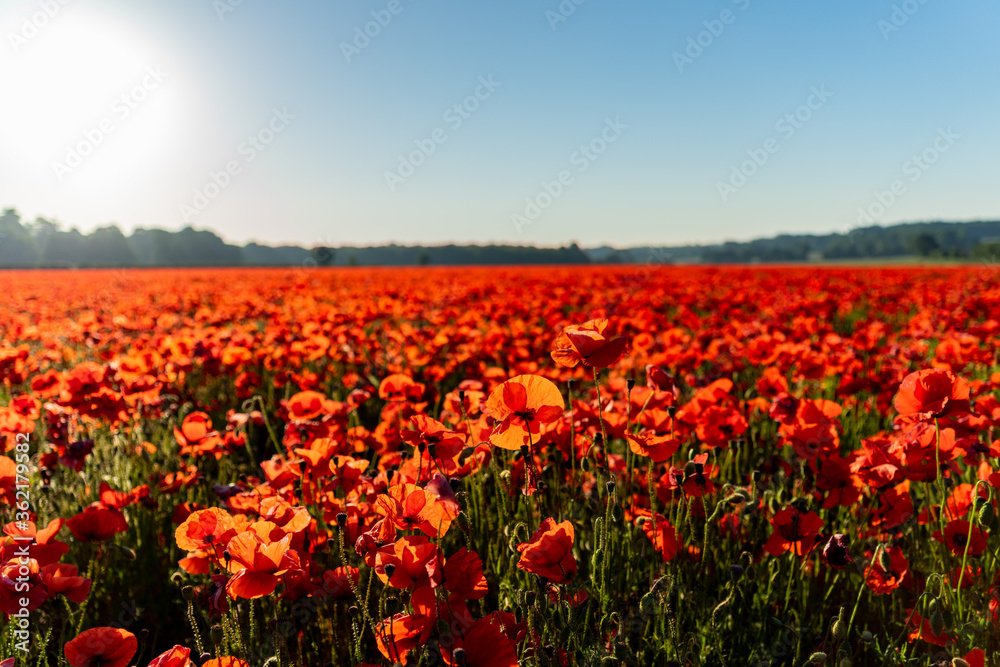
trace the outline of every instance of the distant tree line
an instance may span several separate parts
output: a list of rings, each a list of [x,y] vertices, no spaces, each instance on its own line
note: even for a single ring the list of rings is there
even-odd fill
[[[63,230],[56,223],[40,218],[25,225],[15,209],[5,209],[0,217],[0,268],[105,267],[113,268],[136,267],[325,266],[387,266],[539,264],[586,264],[592,260],[575,244],[560,248],[543,248],[512,246],[457,246],[417,247],[393,245],[378,247],[304,248],[296,246],[273,247],[252,243],[242,246],[228,244],[214,232],[189,228],[174,232],[157,229],[137,229],[128,237],[116,226],[101,227],[86,235],[75,229]]]
[[[128,237],[116,226],[101,227],[86,235],[75,229],[65,230],[55,223],[40,217],[26,225],[15,209],[5,209],[0,217],[0,268],[101,267],[339,266],[413,266],[620,263],[649,264],[694,263],[772,263],[885,258],[911,256],[972,259],[1000,257],[1000,221],[906,223],[886,227],[874,226],[854,229],[850,232],[821,235],[782,235],[745,242],[665,247],[652,246],[621,249],[606,247],[583,249],[575,244],[559,248],[539,248],[523,246],[433,246],[326,247],[268,246],[252,243],[242,246],[228,244],[214,232],[187,228],[175,232],[157,229],[137,229]]]

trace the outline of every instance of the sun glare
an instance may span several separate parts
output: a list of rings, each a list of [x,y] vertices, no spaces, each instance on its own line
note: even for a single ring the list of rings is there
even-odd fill
[[[181,108],[180,93],[172,83],[169,68],[161,61],[147,39],[110,18],[69,5],[40,26],[20,30],[0,62],[7,89],[16,103],[7,105],[5,113],[10,131],[6,139],[9,149],[26,171],[46,176],[38,180],[64,190],[119,188],[139,176],[172,146]]]

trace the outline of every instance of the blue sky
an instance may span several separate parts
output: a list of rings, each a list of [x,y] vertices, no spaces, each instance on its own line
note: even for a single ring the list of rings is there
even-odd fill
[[[16,206],[27,219],[40,215],[86,230],[114,222],[121,227],[211,228],[233,242],[328,244],[503,242],[519,244],[664,245],[752,238],[777,233],[846,231],[860,224],[937,219],[962,220],[998,218],[996,152],[1000,141],[1000,46],[995,37],[1000,5],[979,0],[797,2],[620,0],[465,0],[297,0],[283,3],[249,0],[6,0],[0,8],[0,77],[5,121],[0,132],[0,206]]]

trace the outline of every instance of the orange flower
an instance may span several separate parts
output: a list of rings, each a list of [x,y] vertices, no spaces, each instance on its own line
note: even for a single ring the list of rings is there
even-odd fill
[[[265,542],[257,533],[251,530],[235,536],[228,542],[227,551],[232,559],[229,564],[230,571],[235,571],[236,575],[226,584],[227,591],[231,598],[253,599],[268,595],[274,591],[281,577],[290,571],[299,571],[299,559],[297,553],[288,547],[293,536],[287,535],[280,540],[269,543]]]
[[[173,648],[169,649],[151,660],[147,667],[191,667],[190,654],[190,649],[176,644]]]
[[[85,631],[65,644],[64,653],[69,664],[73,667],[125,667],[136,653],[138,645],[135,635],[123,629],[108,627],[97,627]]]
[[[517,667],[518,663],[516,649],[512,641],[505,635],[501,624],[498,619],[491,615],[475,622],[470,629],[458,635],[453,647],[443,647],[442,656],[447,665],[456,667],[460,665],[464,667]],[[454,652],[460,649],[465,653],[465,660],[460,662],[455,659]]]
[[[243,660],[234,657],[224,656],[215,659],[211,659],[203,663],[201,667],[250,667],[249,663]]]
[[[517,567],[530,573],[543,577],[554,583],[563,583],[577,571],[577,565],[572,550],[575,534],[573,526],[568,520],[558,524],[552,517],[545,519],[528,542],[518,544],[517,548],[521,555]]]
[[[326,399],[324,395],[314,391],[303,391],[294,395],[288,400],[287,405],[289,416],[292,420],[301,421],[306,421],[314,419],[323,413]]]
[[[475,552],[469,551],[464,547],[447,560],[444,570],[444,586],[448,591],[465,599],[480,599],[488,593],[488,585],[483,572],[481,559]]]
[[[494,446],[511,450],[517,450],[536,441],[542,425],[558,420],[562,415],[565,405],[562,395],[554,383],[542,377],[534,375],[519,375],[497,386],[491,393],[486,404],[486,411],[497,423],[489,440]]]
[[[606,338],[605,333],[609,323],[607,319],[595,319],[580,325],[566,326],[554,343],[554,348],[551,353],[552,359],[562,366],[572,368],[582,363],[584,366],[598,368],[608,367],[614,364],[624,353],[628,340],[626,336],[613,339]]]
[[[886,552],[890,559],[890,570],[884,570],[881,564],[877,562],[870,567],[866,580],[866,584],[876,595],[888,594],[900,586],[908,573],[909,562],[904,556],[901,549],[895,546],[886,547]]]
[[[680,442],[671,436],[659,436],[651,432],[645,431],[637,435],[626,434],[627,441],[632,452],[640,456],[648,457],[654,462],[658,463],[668,460],[679,448]]]
[[[937,418],[961,414],[969,411],[969,385],[965,380],[946,370],[940,369],[926,369],[909,374],[901,384],[894,400],[894,406],[901,417],[908,421],[929,421]]]
[[[223,548],[236,534],[234,518],[221,508],[209,508],[192,512],[175,531],[175,539],[179,547],[187,552],[206,550],[218,555],[218,549]]]

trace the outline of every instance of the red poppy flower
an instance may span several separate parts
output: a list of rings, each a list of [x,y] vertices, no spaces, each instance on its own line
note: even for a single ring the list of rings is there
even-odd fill
[[[448,530],[452,521],[458,516],[458,508],[448,503],[442,503],[423,489],[413,484],[397,484],[389,487],[386,494],[380,494],[375,500],[373,508],[376,513],[391,520],[397,528],[405,530],[419,530],[429,537],[443,536]]]
[[[655,552],[660,553],[663,562],[669,562],[676,556],[682,543],[679,531],[662,515],[656,513],[655,535],[652,514],[648,509],[638,508],[636,512],[637,517],[645,517],[642,527],[643,531],[653,544]]]
[[[916,610],[906,610],[910,623],[915,629],[911,630],[908,636],[908,642],[913,643],[918,638],[930,644],[938,646],[946,646],[954,642],[954,637],[943,631],[940,635],[934,633],[930,620],[922,617]]]
[[[176,644],[174,647],[162,653],[151,661],[147,667],[193,667],[190,658],[190,649]]]
[[[442,423],[423,414],[416,414],[410,420],[416,430],[402,430],[400,434],[401,438],[410,445],[418,448],[421,453],[433,446],[433,457],[440,459],[452,459],[465,447],[465,440],[461,433],[450,430]]]
[[[970,523],[966,520],[952,520],[946,525],[943,537],[940,530],[934,532],[933,536],[935,540],[943,543],[953,554],[961,556],[967,551],[968,555],[975,556],[982,554],[986,550],[988,533],[972,525],[970,534]]]
[[[175,531],[175,540],[180,548],[189,552],[203,550],[209,551],[218,556],[228,543],[236,534],[234,518],[224,510],[219,508],[209,508],[192,512]]]
[[[956,415],[970,411],[968,382],[949,371],[941,369],[926,369],[909,374],[901,384],[894,401],[894,406],[901,417],[909,421],[929,421],[936,418]]]
[[[291,571],[299,571],[299,560],[297,552],[288,547],[293,536],[287,535],[279,540],[268,543],[254,531],[250,530],[237,535],[230,540],[226,549],[230,555],[229,570],[237,574],[227,583],[227,591],[231,598],[253,599],[268,595],[274,591],[282,576]]]
[[[417,399],[424,392],[424,385],[415,382],[408,376],[401,374],[394,374],[387,377],[380,383],[379,390],[379,397],[390,402],[400,402]]]
[[[66,525],[77,539],[88,542],[100,542],[109,539],[118,533],[125,531],[129,528],[120,510],[97,507],[88,507],[82,512],[67,520]]]
[[[327,399],[324,395],[314,391],[302,391],[289,398],[287,402],[287,407],[290,419],[298,421],[306,421],[314,419],[323,413],[324,409],[324,405]]]
[[[738,438],[744,434],[748,427],[748,423],[741,413],[734,408],[712,405],[703,411],[698,418],[696,430],[697,437],[708,447],[723,447],[728,445],[731,440]]]
[[[376,556],[375,572],[383,582],[400,589],[413,589],[423,586],[437,587],[441,583],[442,575],[438,547],[424,536],[403,536],[395,542],[378,549]],[[386,565],[393,565],[391,578],[386,572]]]
[[[486,404],[486,411],[497,423],[490,437],[491,444],[504,449],[517,450],[538,440],[542,425],[556,421],[562,416],[566,404],[557,386],[551,381],[537,375],[519,375],[497,386],[491,393]]]
[[[461,665],[465,667],[517,667],[518,663],[516,647],[505,634],[499,620],[490,615],[475,622],[472,627],[458,636],[453,647],[443,647],[442,656],[447,665],[455,667]],[[465,653],[464,662],[457,661],[454,654],[459,648]]]
[[[607,319],[595,319],[580,325],[567,326],[555,341],[551,356],[558,364],[571,368],[581,364],[588,367],[601,368],[612,366],[623,354],[628,342],[627,337],[609,339],[604,335],[609,323]]]
[[[653,462],[658,463],[668,460],[677,450],[681,443],[676,439],[670,436],[658,436],[651,432],[643,432],[637,435],[626,434],[627,441],[632,452],[638,455],[650,458]]]
[[[250,667],[249,663],[243,660],[234,657],[226,656],[212,659],[202,663],[201,667]]]
[[[96,627],[83,632],[65,644],[64,653],[69,664],[73,667],[125,667],[136,653],[138,645],[135,635],[123,629],[108,627]]]
[[[375,630],[377,648],[386,659],[395,662],[405,663],[407,654],[412,650],[426,643],[433,628],[433,623],[430,617],[417,614],[406,614],[400,613],[388,618],[384,619],[376,625]]]
[[[326,594],[334,598],[345,598],[353,596],[353,590],[350,583],[352,580],[356,587],[360,580],[360,570],[352,566],[343,566],[332,570],[327,570],[323,575],[324,590]]]
[[[886,571],[878,561],[869,567],[866,583],[873,593],[880,595],[890,593],[901,585],[908,572],[909,563],[898,546],[890,546],[885,549],[890,559],[890,570]]]
[[[53,563],[40,568],[40,578],[50,596],[62,594],[71,601],[79,604],[86,598],[91,588],[92,580],[78,576],[78,570],[76,566],[68,563]]]
[[[824,524],[823,520],[814,512],[803,513],[793,507],[782,509],[772,518],[771,522],[775,529],[764,548],[770,554],[778,557],[790,549],[795,555],[802,556],[810,552],[817,542],[819,531]]]
[[[530,573],[543,577],[554,583],[562,583],[576,573],[577,565],[572,550],[575,534],[573,526],[568,520],[557,524],[554,518],[546,518],[528,542],[518,544],[517,549],[521,554],[517,567]]]
[[[444,570],[444,587],[454,595],[457,595],[464,599],[480,599],[488,593],[488,585],[483,572],[481,559],[475,552],[469,551],[464,547],[447,559]]]

